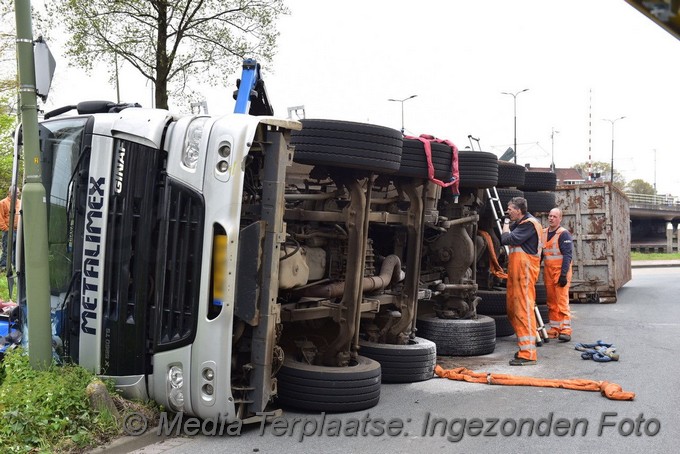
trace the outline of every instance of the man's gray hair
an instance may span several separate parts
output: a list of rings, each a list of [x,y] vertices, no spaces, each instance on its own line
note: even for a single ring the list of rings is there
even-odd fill
[[[511,204],[515,206],[523,215],[527,213],[528,208],[526,199],[522,197],[514,197],[510,200],[509,204]]]

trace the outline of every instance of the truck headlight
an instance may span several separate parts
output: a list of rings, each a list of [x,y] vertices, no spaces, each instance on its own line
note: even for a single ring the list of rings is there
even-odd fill
[[[184,403],[184,397],[183,392],[179,389],[173,388],[169,394],[169,401],[174,410],[179,411],[183,411]]]
[[[200,143],[203,133],[204,126],[209,117],[199,117],[192,120],[189,125],[185,137],[184,146],[182,151],[181,158],[182,164],[187,168],[191,170],[195,170],[197,165],[198,159],[200,155]]]
[[[169,370],[168,374],[168,378],[170,385],[174,388],[181,388],[183,384],[183,370],[178,366],[172,366]]]
[[[184,380],[183,377],[183,370],[179,365],[174,365],[169,368],[167,375],[168,383],[168,400],[173,410],[178,411],[183,411],[184,405],[184,396],[182,388]]]

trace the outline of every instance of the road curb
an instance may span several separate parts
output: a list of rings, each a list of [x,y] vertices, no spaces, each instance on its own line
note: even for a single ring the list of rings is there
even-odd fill
[[[644,260],[640,261],[631,261],[631,268],[653,268],[676,267],[680,267],[680,260]]]
[[[166,449],[177,448],[177,444],[172,442],[175,438],[166,436],[162,434],[158,434],[156,428],[152,428],[145,433],[139,436],[124,436],[114,439],[109,443],[90,450],[88,453],[125,454],[153,445],[160,444],[167,445]],[[153,452],[161,452],[165,449],[154,449]],[[176,440],[183,440],[181,437]]]

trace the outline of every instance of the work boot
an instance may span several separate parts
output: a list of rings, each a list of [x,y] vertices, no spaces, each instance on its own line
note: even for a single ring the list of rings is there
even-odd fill
[[[560,342],[568,342],[571,340],[571,336],[568,334],[560,333],[558,339]]]
[[[509,361],[509,365],[514,366],[518,366],[535,365],[537,361],[521,358],[516,358]]]

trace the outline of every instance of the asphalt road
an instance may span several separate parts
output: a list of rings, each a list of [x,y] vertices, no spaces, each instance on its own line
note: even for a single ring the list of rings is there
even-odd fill
[[[287,411],[277,427],[243,427],[238,436],[158,437],[153,430],[136,439],[123,439],[107,452],[170,453],[286,453],[321,452],[325,454],[357,452],[384,453],[421,453],[443,450],[453,453],[605,453],[676,452],[680,433],[680,363],[675,345],[680,329],[680,267],[634,268],[633,279],[620,290],[616,304],[572,304],[574,333],[571,343],[549,343],[539,349],[538,365],[518,368],[507,365],[516,348],[514,337],[500,338],[493,354],[480,357],[441,357],[439,363],[447,367],[464,366],[472,370],[549,378],[580,378],[618,383],[624,390],[637,393],[634,401],[612,401],[596,392],[543,388],[475,384],[436,378],[420,383],[383,385],[379,405],[367,411],[326,416],[326,425],[321,430],[321,416]],[[574,343],[590,343],[598,340],[614,343],[621,358],[618,362],[600,363],[581,359]],[[520,434],[517,427],[534,422],[534,432],[530,435],[526,425]],[[332,433],[338,424],[344,429],[337,436]],[[303,435],[302,425],[314,435]]]

